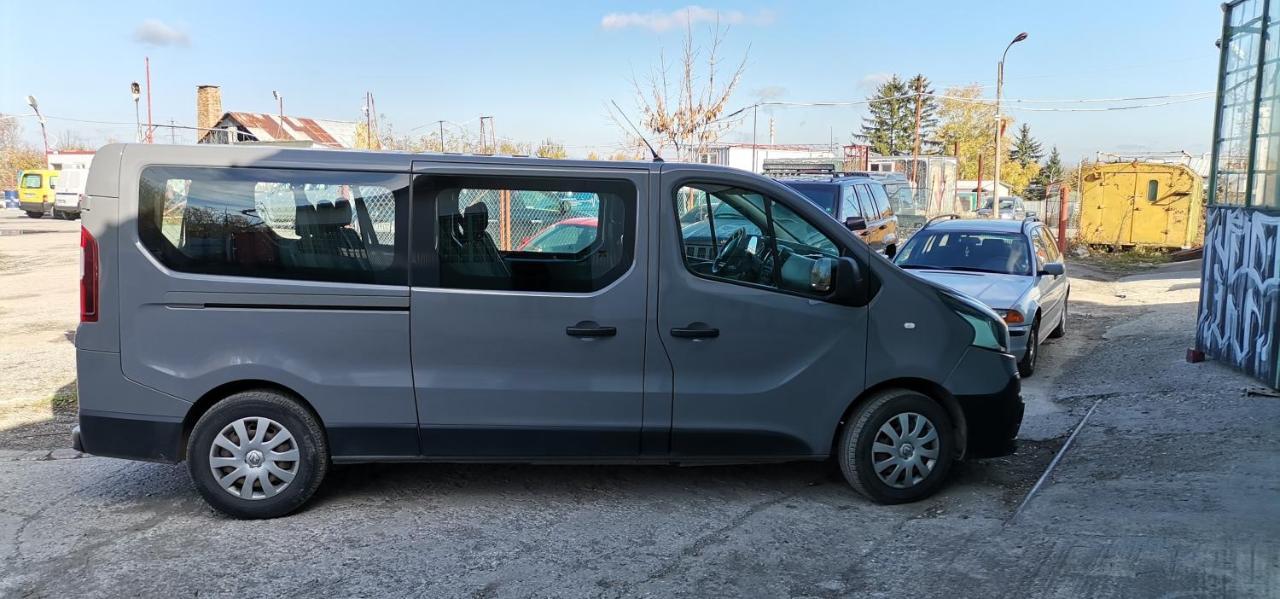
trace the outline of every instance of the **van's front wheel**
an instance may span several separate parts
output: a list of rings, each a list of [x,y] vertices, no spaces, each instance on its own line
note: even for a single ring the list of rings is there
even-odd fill
[[[188,441],[187,455],[190,474],[202,496],[216,509],[238,518],[270,518],[288,514],[303,505],[314,493],[323,479],[329,464],[327,445],[320,425],[311,413],[290,397],[270,391],[248,391],[233,395],[217,403],[197,421]]]
[[[903,389],[892,389],[879,392],[865,401],[854,411],[841,434],[836,457],[845,478],[855,490],[877,503],[892,504],[916,501],[931,495],[943,484],[955,458],[955,435],[950,416],[939,404],[923,394]]]

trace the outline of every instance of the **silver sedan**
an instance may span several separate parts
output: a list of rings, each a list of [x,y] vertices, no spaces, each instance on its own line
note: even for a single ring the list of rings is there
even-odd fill
[[[898,266],[922,278],[965,294],[985,303],[1004,318],[1010,333],[1009,352],[1019,359],[1019,371],[1025,378],[1034,372],[1042,340],[1065,335],[1070,286],[1062,256],[1048,227],[1034,219],[1019,221],[983,219],[967,220],[955,219],[929,223],[906,242],[894,260]]]

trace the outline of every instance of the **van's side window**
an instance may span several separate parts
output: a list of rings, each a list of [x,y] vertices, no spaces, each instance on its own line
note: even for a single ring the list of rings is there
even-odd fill
[[[838,258],[840,253],[837,245],[819,230],[786,206],[751,190],[726,185],[698,184],[679,188],[674,199],[681,230],[682,254],[687,268],[694,274],[702,277],[780,289],[797,293],[810,293],[810,275],[813,262],[824,257]]]
[[[603,288],[622,276],[633,264],[637,207],[637,189],[626,180],[452,176],[426,176],[424,197],[434,200],[439,283],[443,288],[544,292],[592,292]]]
[[[892,211],[890,206],[889,199],[884,187],[879,184],[867,185],[871,192],[874,204],[878,212],[884,217],[888,217],[892,215]]]
[[[143,170],[139,193],[139,236],[144,245],[165,265],[177,271],[205,274],[379,284],[407,285],[407,236],[399,233],[408,225],[396,222],[407,217],[408,179],[406,175],[332,171],[301,171],[251,168],[222,168],[153,166]]]

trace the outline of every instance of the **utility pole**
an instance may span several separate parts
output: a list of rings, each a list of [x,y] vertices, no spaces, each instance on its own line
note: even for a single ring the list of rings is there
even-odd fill
[[[1021,32],[1007,46],[998,65],[996,101],[995,107],[996,119],[995,146],[994,151],[993,202],[992,218],[1000,219],[999,200],[1000,171],[1002,148],[1003,124],[1000,108],[1002,92],[1004,65],[1007,53],[1013,45],[1028,38],[1028,33]]]
[[[170,119],[171,140],[171,144],[176,144],[176,132],[175,123],[174,119]]]
[[[983,173],[983,155],[980,151],[978,155],[977,175],[976,198],[976,205],[975,210],[983,208],[982,201]]]
[[[437,122],[439,126],[440,144],[440,148],[441,154],[445,152],[444,130],[443,126],[445,121],[441,120]]]
[[[154,134],[152,114],[151,89],[151,83],[149,63],[149,57],[144,57],[146,89],[146,97],[148,113],[148,124],[146,134],[146,143],[154,143]]]
[[[916,92],[913,154],[911,180],[914,185],[916,179],[921,143],[921,126],[922,108],[921,87],[922,81],[916,79]]]
[[[758,108],[759,104],[758,103],[752,106],[753,114],[752,145],[752,172],[759,173],[762,169],[759,168],[759,164],[757,160],[757,146]]]

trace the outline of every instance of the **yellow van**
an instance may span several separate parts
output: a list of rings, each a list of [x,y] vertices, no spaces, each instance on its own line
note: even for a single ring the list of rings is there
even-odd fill
[[[42,218],[47,212],[52,212],[55,204],[55,191],[58,179],[58,171],[47,169],[33,169],[19,172],[19,197],[20,207],[30,218]]]

